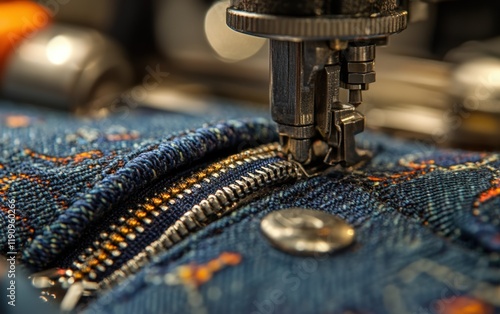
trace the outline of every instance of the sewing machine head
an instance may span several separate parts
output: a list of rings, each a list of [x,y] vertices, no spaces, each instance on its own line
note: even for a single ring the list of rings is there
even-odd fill
[[[272,115],[278,126],[284,150],[291,158],[310,168],[333,164],[352,165],[363,159],[363,153],[356,150],[355,136],[367,128],[387,131],[394,135],[428,141],[434,144],[479,149],[490,148],[499,149],[500,117],[500,50],[500,2],[485,0],[280,0],[244,0],[124,1],[75,0],[56,5],[47,1],[51,23],[36,35],[22,36],[17,51],[23,52],[4,60],[0,93],[6,98],[99,116],[103,116],[139,107],[190,113],[210,110],[211,102],[230,101],[233,105],[248,104],[269,106],[268,89],[271,93]],[[92,36],[74,35],[83,26],[88,34],[98,32],[122,51],[121,57],[106,45],[97,45]],[[82,51],[77,44],[87,46],[88,56],[77,60],[72,52]],[[78,69],[92,69],[92,75],[81,75],[73,69],[76,62]],[[18,18],[17,31],[31,30]],[[377,53],[377,84],[372,84],[375,80],[375,49]],[[78,84],[69,84],[68,76],[80,80]],[[3,4],[17,6],[16,1]],[[269,81],[269,57],[271,77]],[[150,83],[144,88],[144,80]]]
[[[291,159],[306,165],[322,160],[329,165],[337,164],[352,165],[360,161],[364,157],[355,148],[355,135],[364,130],[364,116],[355,109],[362,101],[362,91],[368,90],[370,83],[375,82],[375,70],[374,65],[376,45],[386,43],[389,35],[400,32],[406,28],[408,21],[408,2],[395,0],[321,1],[281,1],[233,0],[227,11],[227,24],[234,30],[249,34],[270,38],[271,92],[271,105],[272,117],[277,124],[283,149]],[[348,99],[344,100],[340,98],[340,88],[348,90]]]

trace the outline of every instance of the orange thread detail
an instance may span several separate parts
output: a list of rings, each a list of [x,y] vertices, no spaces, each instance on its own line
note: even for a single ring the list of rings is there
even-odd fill
[[[492,186],[492,187],[485,191],[480,194],[477,199],[474,203],[474,205],[476,208],[480,206],[482,204],[500,195],[500,179],[496,179],[491,182]]]
[[[105,136],[108,141],[121,141],[134,140],[139,138],[139,134],[135,133],[126,133],[124,134],[109,134]]]
[[[404,180],[408,181],[419,175],[424,175],[435,170],[433,167],[429,167],[429,165],[434,165],[436,161],[432,160],[424,161],[417,163],[412,161],[407,163],[406,166],[414,170],[409,171],[404,171],[399,173],[393,174],[387,174],[383,176],[371,176],[367,177],[371,182],[376,182],[391,181],[388,183],[396,183],[400,180]],[[384,186],[388,186],[385,183]]]
[[[97,257],[99,261],[104,261],[108,257],[106,253],[102,252],[100,253],[99,253]]]
[[[233,266],[239,264],[241,261],[242,257],[240,254],[234,253],[224,252],[226,253],[222,253],[219,258],[224,264]]]
[[[197,282],[201,284],[202,283],[208,282],[212,277],[213,272],[211,270],[206,267],[201,267],[196,270],[195,277]]]
[[[139,225],[140,224],[138,220],[134,218],[129,218],[126,223],[131,227],[134,227]]]
[[[132,231],[132,229],[128,227],[124,226],[123,226],[121,228],[120,226],[119,232],[122,234],[126,234],[124,235],[131,233]]]
[[[377,177],[371,176],[368,177],[368,178],[370,181],[379,182],[386,180],[386,178]]]
[[[493,314],[494,310],[492,306],[482,301],[465,296],[460,296],[441,300],[437,303],[439,304],[438,309],[438,314]]]
[[[193,269],[189,266],[182,266],[177,269],[178,274],[179,278],[180,278],[183,280],[190,280],[193,276]]]
[[[83,279],[83,274],[80,272],[74,272],[73,274],[73,278],[76,280],[80,280]]]
[[[221,270],[226,266],[235,266],[241,263],[242,257],[239,253],[224,252],[214,259],[209,261],[205,264],[198,265],[196,264],[184,265],[177,268],[177,275],[182,282],[187,285],[198,287],[212,279],[215,273]]]
[[[124,241],[125,239],[121,236],[115,233],[111,234],[110,237],[111,241],[116,242],[114,243],[119,243]]]
[[[160,198],[155,198],[157,197],[153,198],[152,197],[152,201],[154,205],[158,206],[162,204],[163,200]]]
[[[109,242],[105,242],[103,245],[104,248],[108,251],[113,251],[117,249],[117,246],[116,246]]]
[[[99,261],[97,259],[93,258],[88,261],[88,265],[91,267],[93,267],[99,264]]]
[[[81,269],[81,273],[86,274],[90,273],[91,269],[90,267],[86,266]]]
[[[48,186],[51,182],[48,180],[43,180],[40,178],[35,176],[31,176],[26,174],[21,173],[19,174],[13,174],[4,177],[0,179],[0,197],[6,198],[5,197],[8,191],[11,187],[11,185],[14,181],[23,180],[35,183],[41,186]],[[54,192],[49,190],[49,193],[53,196],[54,200],[58,202],[62,209],[68,208],[66,202],[58,200],[58,195]]]
[[[24,152],[31,157],[40,159],[56,163],[65,164],[72,162],[76,163],[80,163],[85,160],[95,158],[99,158],[103,156],[102,152],[98,150],[94,150],[87,152],[80,153],[72,156],[62,157],[56,157],[40,154],[33,151],[29,149],[25,149]]]
[[[220,260],[212,260],[207,263],[208,270],[209,269],[213,272],[218,271],[223,265]]]
[[[30,117],[21,115],[14,115],[10,116],[5,117],[5,123],[7,127],[12,128],[20,128],[29,126],[31,124],[31,120]]]
[[[171,198],[171,195],[168,193],[164,192],[160,194],[159,197],[164,201],[165,201]]]

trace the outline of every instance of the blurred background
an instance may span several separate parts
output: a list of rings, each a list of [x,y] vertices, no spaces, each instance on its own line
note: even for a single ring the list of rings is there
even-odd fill
[[[268,44],[266,40],[237,33],[225,26],[225,11],[229,1],[189,0],[36,0],[43,10],[27,5],[25,1],[0,1],[0,97],[28,104],[55,108],[76,114],[100,117],[142,107],[193,114],[199,114],[209,110],[211,104],[227,100],[236,105],[266,108],[269,102]],[[377,80],[364,95],[365,101],[360,109],[367,117],[367,127],[409,138],[432,142],[439,145],[478,149],[500,149],[500,2],[488,0],[439,0],[411,1],[410,24],[407,30],[389,38],[389,46],[378,48],[376,57]]]

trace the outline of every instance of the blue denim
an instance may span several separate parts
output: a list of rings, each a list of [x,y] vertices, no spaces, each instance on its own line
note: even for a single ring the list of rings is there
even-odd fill
[[[174,114],[144,113],[134,113],[97,121],[78,120],[61,114],[33,111],[6,106],[1,116],[4,120],[0,130],[2,151],[0,173],[4,181],[0,204],[5,209],[8,205],[8,200],[15,199],[18,209],[19,221],[16,225],[17,249],[23,252],[22,259],[34,269],[39,269],[49,264],[72,242],[76,240],[85,227],[111,210],[112,206],[134,191],[139,190],[152,181],[180,167],[194,163],[209,153],[233,146],[243,148],[261,142],[268,142],[277,138],[268,120],[256,117],[246,121],[229,120],[218,124],[213,116],[195,117]],[[4,210],[0,224],[0,237],[3,243],[1,252],[7,252],[7,218]],[[8,127],[6,120],[17,115],[29,120],[27,127]]]
[[[492,188],[492,182],[498,179],[499,155],[441,150],[404,143],[381,135],[364,135],[361,145],[374,153],[374,158],[363,169],[354,172],[334,171],[327,175],[279,187],[266,197],[255,201],[213,224],[165,254],[134,277],[90,306],[87,313],[187,313],[202,309],[209,313],[340,313],[351,311],[355,313],[461,313],[458,309],[465,303],[487,313],[500,310],[498,286],[500,282],[498,237],[499,231],[498,219],[500,212],[497,198],[475,206],[479,195]],[[340,216],[355,227],[357,235],[356,246],[337,254],[313,257],[297,257],[277,250],[260,234],[260,221],[270,211],[291,207],[300,207],[326,211]],[[182,265],[203,264],[218,257],[223,252],[237,252],[243,257],[239,266],[226,268],[194,291],[186,285],[167,281]],[[194,305],[193,298],[200,300]]]
[[[500,154],[437,149],[421,143],[408,143],[378,134],[367,133],[360,136],[359,147],[372,151],[373,157],[363,168],[353,171],[334,169],[321,176],[275,187],[174,246],[126,281],[93,301],[85,310],[89,313],[346,313],[460,313],[468,306],[482,313],[500,313]],[[154,112],[112,118],[101,121],[82,121],[29,109],[11,108],[0,109],[0,120],[15,113],[30,117],[26,127],[1,127],[0,177],[10,179],[0,184],[0,192],[8,184],[0,203],[15,198],[20,209],[17,233],[23,262],[32,269],[43,269],[50,266],[63,266],[121,211],[181,177],[217,159],[248,147],[276,140],[273,124],[266,119],[254,118],[215,123],[216,117],[192,117]],[[356,231],[356,245],[336,254],[311,257],[293,256],[273,248],[260,231],[260,221],[268,212],[291,207],[311,208],[335,214],[352,224]],[[212,273],[208,279],[195,285],[179,278],[181,270],[188,266],[220,263],[227,254],[240,258]],[[185,203],[192,204],[257,165],[249,164],[229,172],[228,176],[205,187]],[[181,213],[186,204],[162,220],[160,229],[166,229]],[[5,244],[5,220],[2,212],[0,237]],[[255,113],[234,112],[232,117],[249,115],[255,118]],[[124,259],[135,254],[142,247],[133,247]],[[260,163],[272,163],[270,158]]]

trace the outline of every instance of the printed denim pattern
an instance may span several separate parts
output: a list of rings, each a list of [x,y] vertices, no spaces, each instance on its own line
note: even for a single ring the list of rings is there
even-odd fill
[[[103,296],[87,309],[87,313],[157,313],[161,312],[184,313],[382,313],[464,313],[467,309],[479,313],[497,313],[500,309],[500,266],[498,240],[500,235],[497,180],[499,166],[498,155],[451,150],[442,150],[395,140],[385,136],[365,134],[360,144],[374,153],[374,157],[364,168],[351,172],[336,170],[326,175],[279,187],[263,197],[210,225],[194,236],[179,244],[126,282]],[[353,247],[333,255],[310,257],[293,256],[273,248],[260,232],[260,221],[268,212],[289,207],[311,208],[336,214],[354,225],[358,239]],[[221,256],[233,256],[232,263],[220,263]],[[225,265],[212,271],[212,263]]]
[[[212,116],[202,117],[191,117],[182,115],[153,113],[133,115],[96,121],[79,120],[60,114],[39,112],[7,106],[1,110],[0,134],[2,153],[0,160],[0,204],[1,208],[0,233],[2,252],[7,252],[6,218],[9,199],[15,199],[17,206],[16,238],[24,262],[29,264],[33,269],[38,269],[48,264],[80,235],[83,230],[126,196],[137,191],[155,179],[163,176],[179,167],[193,163],[209,153],[231,147],[245,148],[260,142],[267,142],[277,139],[272,126],[266,119],[255,118],[244,121],[231,120],[221,123],[205,124],[216,119]],[[230,110],[228,115],[234,115],[235,110]]]
[[[460,313],[466,309],[476,309],[478,313],[495,313],[500,306],[500,197],[500,155],[437,149],[423,145],[402,142],[378,134],[364,134],[359,142],[360,146],[371,151],[374,157],[364,168],[353,171],[335,169],[324,175],[270,189],[262,196],[213,223],[176,245],[122,284],[100,297],[86,309],[88,313],[177,313],[192,312],[227,313]],[[0,190],[2,209],[10,198],[18,202],[18,236],[22,238],[23,261],[35,269],[65,264],[60,258],[75,248],[75,242],[91,228],[104,228],[104,218],[154,192],[192,170],[218,158],[251,146],[276,140],[273,125],[265,119],[235,120],[201,126],[212,119],[157,113],[94,121],[69,120],[63,115],[46,114],[32,110],[9,107],[0,110],[1,129]],[[356,228],[356,245],[334,255],[310,257],[292,256],[273,248],[260,232],[260,221],[269,212],[288,207],[304,207],[333,213],[348,221]],[[206,189],[205,194],[209,194],[245,169],[240,169]],[[0,235],[3,244],[6,236],[2,227]]]
[[[237,179],[247,176],[247,182],[253,184],[248,173],[257,173],[265,166],[285,163],[276,143],[245,151],[221,160],[216,157],[216,162],[208,162],[198,167],[193,165],[189,168],[155,181],[141,191],[115,206],[113,211],[87,228],[80,238],[76,247],[64,255],[64,260],[56,262],[53,266],[72,270],[75,277],[96,282],[100,282],[118,270],[123,271],[122,266],[128,268],[128,262],[143,252],[155,258],[157,250],[165,251],[164,244],[153,250],[150,244],[161,237],[168,228],[172,228],[187,212],[223,187],[228,187]],[[217,215],[209,215],[206,209],[204,215],[192,215],[191,228],[176,226],[175,238],[186,237],[194,233],[192,228],[199,229],[210,220],[217,219]],[[250,194],[258,193],[258,186],[255,185],[244,192],[238,188],[239,195],[234,194],[226,199],[227,208],[232,208],[239,203],[238,198],[242,201]],[[281,179],[276,176],[276,180],[260,181],[261,185],[271,186],[297,177],[284,174]],[[214,210],[223,210],[219,202]],[[294,169],[296,165],[286,162]],[[127,270],[127,275],[132,272]]]

